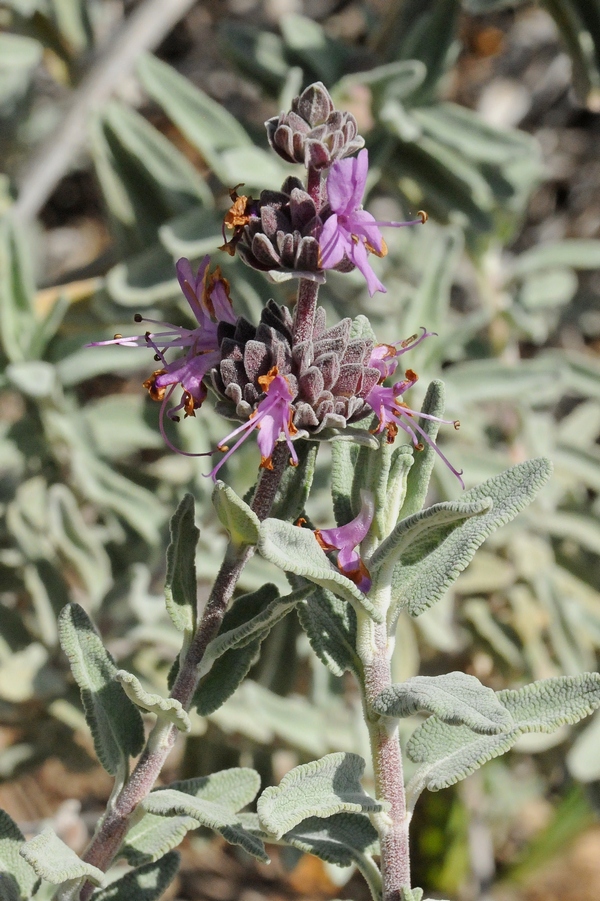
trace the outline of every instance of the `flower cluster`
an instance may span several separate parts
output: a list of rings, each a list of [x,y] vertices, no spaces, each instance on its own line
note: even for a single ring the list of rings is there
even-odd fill
[[[418,450],[428,442],[460,480],[460,473],[448,462],[420,421],[437,418],[412,410],[402,398],[418,377],[410,368],[391,386],[384,382],[394,375],[401,356],[432,335],[426,331],[407,340],[374,346],[374,341],[354,333],[349,317],[328,328],[324,310],[316,305],[316,286],[299,298],[294,314],[271,299],[265,306],[257,326],[233,311],[228,284],[218,268],[211,273],[207,256],[196,273],[186,258],[176,262],[177,278],[197,323],[192,329],[136,315],[136,320],[151,326],[144,334],[97,343],[150,347],[161,366],[143,383],[154,399],[162,402],[160,422],[164,436],[164,412],[172,419],[194,415],[213,388],[217,412],[240,423],[217,446],[224,455],[211,472],[213,479],[223,464],[252,433],[256,434],[263,468],[270,469],[276,442],[285,441],[292,465],[299,461],[293,443],[300,438],[320,440],[332,437],[373,413],[372,433],[392,443],[401,428]],[[410,222],[379,222],[361,206],[368,173],[368,155],[351,114],[337,112],[324,86],[317,83],[294,100],[291,111],[267,122],[270,144],[289,162],[302,162],[308,169],[308,183],[290,176],[279,191],[263,191],[257,201],[231,191],[232,205],[223,224],[234,232],[224,249],[257,270],[301,277],[305,285],[323,280],[328,269],[347,271],[356,267],[365,277],[370,294],[385,290],[369,263],[369,255],[383,256],[387,249],[379,228],[404,226],[427,220],[424,212]],[[364,585],[368,576],[360,567],[352,544],[339,544],[345,534],[326,529],[317,535],[323,547],[337,548],[340,568]],[[371,522],[365,507],[348,533],[352,539]],[[176,387],[183,389],[179,402],[169,406]],[[183,352],[171,360],[172,351]]]

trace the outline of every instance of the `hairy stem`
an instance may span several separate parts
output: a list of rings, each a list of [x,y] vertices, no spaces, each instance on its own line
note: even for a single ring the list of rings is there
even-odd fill
[[[157,721],[129,780],[117,795],[101,821],[84,857],[85,861],[105,871],[113,860],[126,834],[131,816],[138,805],[151,791],[176,740],[177,730],[174,726]],[[188,710],[198,683],[198,666],[210,641],[217,635],[225,613],[243,569],[255,550],[253,546],[237,546],[230,544],[227,551],[195,634],[179,672],[171,693]],[[265,519],[268,515],[289,456],[285,442],[278,442],[272,455],[273,469],[262,471],[251,507],[260,519]],[[89,899],[94,888],[88,881],[83,888],[80,897],[82,901]]]
[[[385,624],[379,625],[367,620],[359,625],[359,649],[364,665],[363,700],[366,720],[369,731],[378,799],[389,802],[390,808],[386,813],[374,817],[374,824],[378,830],[381,844],[382,894],[383,901],[400,901],[402,887],[410,887],[410,862],[408,828],[402,757],[399,739],[397,721],[382,717],[373,711],[372,705],[377,696],[392,683],[390,662],[391,648]]]
[[[302,279],[299,286],[297,302],[294,312],[294,318],[293,335],[295,343],[312,339],[317,305],[318,290],[319,286],[318,283],[306,279]]]

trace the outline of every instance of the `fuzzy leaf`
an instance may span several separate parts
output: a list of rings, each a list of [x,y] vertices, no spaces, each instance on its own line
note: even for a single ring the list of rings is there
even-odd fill
[[[275,623],[292,608],[281,601],[276,586],[268,582],[255,592],[239,597],[225,615],[213,648],[221,654],[215,661],[216,652],[212,657],[212,665],[208,672],[201,680],[195,694],[193,704],[203,717],[215,711],[234,693],[249,671],[257,657],[262,643]]]
[[[344,525],[352,520],[354,516],[352,505],[352,488],[359,448],[350,442],[331,442],[332,465],[331,474],[331,486],[334,514],[338,526]]]
[[[254,545],[258,544],[260,523],[257,516],[249,506],[240,499],[230,487],[221,481],[217,481],[212,496],[212,501],[220,521],[229,534],[232,542],[237,545]]]
[[[327,755],[318,760],[296,767],[285,775],[279,785],[267,787],[258,800],[257,809],[261,826],[265,831],[279,838],[309,817],[327,817],[343,812],[354,813],[382,811],[382,805],[365,793],[360,783],[366,762],[356,754],[340,752]]]
[[[298,604],[297,615],[315,653],[334,675],[342,676],[345,671],[361,672],[361,663],[356,651],[356,615],[352,607],[332,593],[318,586],[312,593]]]
[[[264,861],[268,860],[262,841],[245,830],[236,814],[235,796],[246,798],[249,794],[248,787],[251,780],[253,789],[250,800],[254,797],[261,781],[255,771],[237,770],[241,783],[240,790],[235,785],[236,771],[225,771],[216,776],[225,776],[226,779],[207,778],[213,782],[202,780],[190,780],[186,783],[173,783],[180,788],[169,787],[152,792],[142,803],[142,807],[149,813],[162,816],[187,816],[196,819],[198,823],[220,833],[229,843],[241,845],[247,852]],[[195,794],[187,791],[190,787],[194,787],[200,783],[204,783]],[[227,786],[223,787],[222,782],[231,782],[232,778],[234,783],[227,794]],[[180,790],[182,785],[186,790]]]
[[[437,456],[433,448],[427,443],[423,441],[423,450],[414,454],[414,464],[408,474],[406,494],[406,499],[401,511],[403,518],[418,513],[422,508],[426,498],[432,471]],[[445,404],[445,387],[443,381],[435,379],[429,385],[422,405],[421,412],[441,418],[444,414]],[[434,420],[420,419],[419,425],[432,441],[436,440],[440,424]]]
[[[452,672],[445,675],[433,677],[416,676],[403,683],[393,685],[383,691],[375,700],[373,706],[380,714],[395,717],[406,717],[425,710],[444,722],[453,725],[464,724],[477,733],[490,734],[504,731],[512,726],[512,718],[497,698],[493,690],[483,685],[473,676],[460,672]]]
[[[305,578],[327,589],[355,606],[361,606],[374,619],[379,620],[379,616],[371,603],[358,587],[332,566],[310,530],[297,527],[274,519],[268,518],[261,523],[260,531],[259,550],[262,556],[283,570]]]
[[[171,852],[161,857],[159,861],[146,864],[124,875],[93,895],[93,901],[156,901],[161,898],[176,874],[179,867],[180,855],[176,852]]]
[[[148,813],[144,813],[139,821],[129,829],[128,833],[119,853],[131,866],[136,866],[157,861],[170,851],[178,846],[188,832],[197,829],[200,825],[197,819],[187,816],[176,816],[166,817]]]
[[[312,817],[306,819],[283,836],[283,841],[303,851],[314,855],[327,862],[340,866],[360,865],[366,854],[377,854],[379,846],[377,833],[366,814],[337,813],[328,818]]]
[[[220,657],[230,649],[243,647],[252,642],[259,636],[262,640],[274,626],[310,592],[312,586],[305,586],[285,596],[279,596],[276,586],[269,583],[254,593],[240,597],[225,615],[219,635],[209,643],[202,661],[200,672],[204,673],[212,661]]]
[[[20,854],[30,865],[38,876],[54,885],[58,885],[69,880],[85,878],[98,885],[104,880],[105,875],[100,869],[85,862],[54,833],[52,829],[48,828],[21,847]]]
[[[185,494],[170,522],[171,540],[167,550],[167,568],[165,582],[165,594],[167,610],[176,628],[183,632],[195,630],[197,602],[197,588],[195,562],[195,554],[199,536],[199,530],[195,524],[195,508],[194,499],[191,494]]]
[[[197,817],[185,815],[164,816],[153,813],[144,813],[142,817],[128,832],[121,853],[131,865],[137,865],[157,860],[180,843],[187,832],[199,828],[202,824]],[[193,797],[220,803],[230,812],[235,813],[253,800],[260,787],[260,778],[254,770],[243,768],[233,768],[204,777],[176,782],[167,787]]]
[[[389,553],[391,559],[399,559],[393,570],[393,596],[397,611],[406,606],[414,617],[433,605],[466,567],[483,541],[496,529],[512,520],[533,498],[550,476],[552,469],[551,463],[542,457],[520,464],[464,493],[460,502],[437,505],[431,509],[449,517],[447,525],[426,529],[428,516],[437,516],[428,510],[402,521],[367,563],[372,572],[385,563],[385,558]],[[456,510],[456,519],[452,520],[452,509]],[[461,508],[466,515],[461,521],[460,514]]]
[[[563,676],[535,682],[518,690],[504,690],[496,693],[497,698],[511,716],[513,723],[506,731],[493,735],[479,735],[464,725],[453,726],[443,722],[436,716],[431,717],[414,732],[407,745],[407,753],[414,762],[424,764],[412,779],[418,790],[424,787],[434,791],[447,787],[465,778],[489,760],[508,751],[521,735],[534,732],[551,733],[563,725],[575,723],[600,706],[600,673],[586,673],[575,676]]]
[[[126,765],[130,756],[135,756],[141,751],[144,741],[143,723],[139,711],[129,699],[116,679],[117,668],[111,656],[103,645],[101,639],[83,608],[76,604],[68,604],[59,615],[59,635],[62,648],[69,660],[74,677],[80,689],[85,715],[92,734],[97,755],[104,768],[113,776]]]
[[[27,359],[32,333],[35,326],[35,318],[33,312],[33,301],[35,286],[29,256],[22,233],[9,216],[3,216],[0,222],[0,342],[7,358],[12,362],[19,362]]]
[[[299,462],[297,466],[286,466],[271,508],[270,517],[277,519],[283,519],[289,522],[294,522],[303,514],[314,476],[317,452],[319,446],[318,442],[299,440],[294,443]],[[334,442],[333,446],[344,442]]]
[[[24,844],[25,840],[18,827],[4,810],[0,809],[0,898],[4,901],[29,901],[32,895],[32,890],[37,878],[35,872],[20,854],[20,849]]]
[[[124,670],[117,670],[116,679],[120,683],[129,699],[137,706],[154,714],[160,719],[166,720],[176,726],[178,730],[186,733],[191,731],[191,724],[188,715],[178,700],[171,698],[166,699],[157,694],[146,692],[136,676]]]

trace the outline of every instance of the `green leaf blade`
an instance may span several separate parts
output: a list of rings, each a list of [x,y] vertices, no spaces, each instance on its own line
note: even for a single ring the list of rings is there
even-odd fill
[[[192,633],[195,628],[197,612],[197,589],[195,559],[195,553],[200,532],[195,523],[195,504],[192,494],[185,494],[170,522],[171,540],[167,550],[167,568],[165,582],[165,596],[167,609],[172,620],[178,631]]]

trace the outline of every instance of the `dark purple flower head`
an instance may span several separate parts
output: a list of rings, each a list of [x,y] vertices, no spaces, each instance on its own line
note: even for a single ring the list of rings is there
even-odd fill
[[[331,269],[346,260],[358,268],[364,276],[371,296],[377,291],[387,292],[368,262],[368,254],[372,253],[380,257],[386,255],[387,249],[378,226],[399,227],[426,222],[426,214],[420,212],[419,219],[407,222],[379,222],[361,206],[368,173],[368,151],[364,148],[356,157],[335,162],[330,169],[326,183],[328,202],[331,213],[325,221],[319,237],[320,265],[322,269]]]
[[[356,584],[362,592],[366,594],[371,586],[370,574],[361,558],[357,548],[367,535],[374,517],[374,499],[370,492],[361,489],[361,509],[358,515],[344,526],[325,530],[315,530],[315,536],[321,547],[327,551],[337,550],[337,565],[339,570]]]

